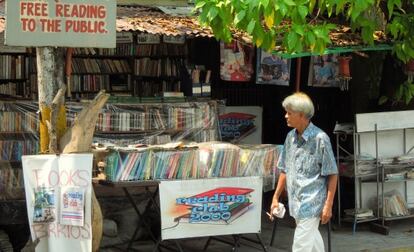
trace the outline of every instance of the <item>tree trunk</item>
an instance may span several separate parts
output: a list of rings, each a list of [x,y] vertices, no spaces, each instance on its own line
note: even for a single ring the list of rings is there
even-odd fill
[[[66,129],[66,113],[64,103],[65,84],[64,83],[64,48],[43,47],[36,49],[37,59],[38,86],[40,119],[40,153],[56,153],[60,152],[67,153],[85,152],[90,151],[95,126],[99,111],[110,96],[101,91],[95,99],[85,108],[82,111],[76,119],[74,126],[65,133]],[[92,251],[98,251],[102,235],[102,213],[100,207],[93,190],[92,191]]]
[[[51,107],[54,98],[60,88],[64,87],[64,48],[42,47],[36,47],[38,84],[39,105],[40,115],[40,153],[49,153],[49,135],[46,121],[50,121],[51,117]],[[56,118],[56,133],[58,140],[60,136],[62,136],[66,129],[66,115],[64,107],[64,103],[59,109],[58,118]]]

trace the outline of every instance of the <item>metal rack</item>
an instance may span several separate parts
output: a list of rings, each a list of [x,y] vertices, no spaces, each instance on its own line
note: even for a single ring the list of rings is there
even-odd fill
[[[385,168],[386,170],[387,165],[383,164],[381,164],[381,199],[381,206],[383,206],[384,206],[385,199],[384,192],[384,188],[386,183],[404,183],[404,199],[407,204],[408,202],[408,187],[407,183],[411,181],[414,181],[414,179],[408,179],[408,178],[392,180],[387,180],[385,175],[386,173]],[[408,215],[387,217],[385,215],[385,209],[384,207],[382,208],[381,217],[381,224],[383,228],[386,228],[385,223],[385,221],[389,221],[409,218],[413,218],[414,216],[414,208],[408,208],[409,212],[410,212]],[[409,153],[414,149],[414,145],[407,151],[407,129],[414,129],[414,128],[404,128],[403,131],[403,153],[404,155]],[[403,169],[405,168],[400,168]]]
[[[389,230],[385,222],[393,220],[410,218],[414,217],[414,195],[412,194],[414,183],[414,179],[410,178],[406,178],[405,173],[409,168],[410,172],[414,167],[412,163],[412,158],[408,156],[408,161],[400,162],[399,157],[408,153],[414,149],[414,110],[409,110],[405,111],[400,111],[356,114],[354,130],[345,133],[339,131],[334,133],[337,137],[337,157],[338,167],[340,163],[339,158],[341,153],[344,152],[350,155],[353,151],[346,151],[341,145],[341,134],[353,135],[354,170],[353,175],[355,190],[355,211],[360,208],[368,206],[374,209],[374,214],[373,218],[361,219],[355,215],[342,221],[353,221],[353,232],[355,232],[357,223],[368,222],[378,220],[379,222],[371,223],[371,230],[384,234],[388,234]],[[407,204],[408,210],[408,215],[404,206],[402,212],[403,216],[386,216],[386,208],[384,207],[386,191],[395,190],[400,193]],[[396,168],[397,174],[402,172],[402,178],[388,179],[387,172],[391,172],[391,168]],[[361,154],[367,154],[372,157],[371,161],[365,163],[366,167],[363,167],[361,162]],[[338,195],[338,209],[339,225],[341,220],[341,216],[340,195]]]
[[[369,222],[377,220],[380,212],[379,205],[379,174],[378,153],[378,149],[377,138],[375,141],[376,150],[375,173],[360,175],[362,174],[358,174],[358,158],[354,158],[360,156],[360,134],[356,132],[354,126],[348,124],[349,127],[352,127],[351,130],[345,131],[337,130],[333,131],[336,136],[336,146],[337,166],[340,167],[340,154],[344,153],[349,156],[354,156],[353,160],[354,164],[354,171],[352,177],[354,180],[355,195],[354,206],[354,217],[342,218],[340,186],[340,180],[338,180],[337,197],[338,195],[338,225],[341,226],[341,221],[349,222],[353,222],[353,233],[357,232],[356,231],[356,225],[359,223]],[[377,204],[376,215],[372,217],[366,218],[358,218],[357,214],[362,205],[362,185],[364,178],[373,177],[373,175],[376,179],[377,185],[376,193],[377,197]],[[349,136],[352,136],[353,152],[348,150],[340,144]],[[337,123],[336,129],[339,128]]]

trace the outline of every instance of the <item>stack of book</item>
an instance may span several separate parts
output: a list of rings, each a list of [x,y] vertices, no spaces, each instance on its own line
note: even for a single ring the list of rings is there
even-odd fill
[[[136,148],[117,148],[111,149],[111,153],[106,160],[107,165],[105,171],[108,180],[113,181],[161,180],[166,179],[180,179],[201,178],[224,177],[247,176],[262,176],[275,175],[276,163],[279,152],[279,147],[274,145],[264,145],[246,146],[240,147],[229,143],[213,142],[187,145],[179,143],[172,147],[171,144]]]

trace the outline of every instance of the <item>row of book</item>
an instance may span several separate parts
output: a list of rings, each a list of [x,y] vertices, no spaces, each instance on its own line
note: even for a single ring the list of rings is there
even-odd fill
[[[25,82],[9,82],[5,83],[0,83],[0,93],[6,95],[23,97],[27,97],[26,90],[26,85],[29,85]]]
[[[180,130],[205,128],[206,129],[213,128],[217,121],[215,114],[216,112],[207,103],[203,104],[195,104],[183,104],[180,106],[152,106],[137,108],[133,110],[112,110],[109,112],[103,112],[99,113],[96,128],[97,131],[107,132],[112,131],[142,131],[162,129]],[[74,115],[68,117],[74,117]]]
[[[22,111],[0,111],[0,132],[37,132],[38,126],[38,117],[35,113]]]
[[[24,155],[28,155],[37,154],[39,151],[39,143],[37,140],[33,139],[27,139],[23,140],[0,140],[0,148],[1,160],[8,161],[21,161],[21,156]]]
[[[75,92],[90,91],[98,91],[102,89],[109,90],[110,84],[110,77],[107,75],[73,75],[71,78],[71,91]]]
[[[199,128],[214,128],[217,123],[217,102],[212,101],[208,102],[195,102],[173,103],[122,105],[112,104],[107,104],[99,115],[96,127],[96,131],[125,131],[163,129],[181,130]],[[37,104],[33,103],[0,103],[0,132],[38,132],[38,116],[35,112],[37,109]],[[67,117],[69,123],[73,121],[77,113],[79,113],[82,107],[70,102],[67,106]]]
[[[74,51],[74,55],[82,55],[101,56],[129,56],[134,55],[134,45],[131,43],[117,43],[115,48],[75,48]]]
[[[135,45],[135,54],[133,55],[140,56],[149,56],[149,57],[153,56],[157,57],[178,56],[186,57],[184,56],[188,55],[188,50],[186,45],[184,43],[183,45],[173,44],[159,43],[161,44],[139,44]]]
[[[0,79],[25,79],[27,75],[26,71],[27,67],[26,64],[25,55],[0,55]]]
[[[168,58],[157,59],[147,58],[141,58],[135,60],[135,65],[134,74],[141,76],[165,77],[180,77],[180,68],[185,64],[185,60],[181,59],[173,58],[174,59]]]
[[[181,90],[181,81],[177,79],[173,80],[162,80],[158,79],[150,80],[142,80],[137,79],[136,82],[138,87],[134,91],[134,95],[138,96],[147,97],[154,96],[155,93],[155,95],[159,95],[167,91],[173,92],[177,92]]]
[[[275,173],[278,157],[280,150],[280,146],[272,145],[238,146],[226,143],[214,142],[186,145],[178,145],[174,148],[170,148],[171,144],[136,148],[120,148],[112,149],[106,159],[106,165],[105,172],[107,180],[116,182],[123,181],[178,179],[205,178],[220,177],[249,176],[267,176]]]
[[[193,107],[168,107],[166,115],[167,116],[168,128],[177,129],[203,128],[209,128],[213,126],[215,122],[215,117],[211,115],[210,106],[201,106]]]
[[[176,44],[163,43],[155,44],[145,44],[123,43],[117,43],[116,48],[74,48],[74,55],[108,56],[127,56],[150,57],[170,57],[168,56],[177,57],[185,57],[188,53],[187,45],[183,44],[182,45]]]
[[[131,71],[129,64],[126,60],[108,59],[84,58],[74,58],[72,64],[72,69],[74,74],[79,73],[100,73],[104,74],[119,73],[130,73]]]

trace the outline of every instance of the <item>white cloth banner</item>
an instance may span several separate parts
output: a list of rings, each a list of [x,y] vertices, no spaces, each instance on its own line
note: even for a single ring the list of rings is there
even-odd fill
[[[33,241],[39,237],[40,241],[36,248],[37,252],[53,251],[66,252],[87,252],[92,251],[91,204],[92,184],[92,164],[93,154],[35,155],[22,157],[25,189],[28,217],[30,226],[31,234]],[[74,219],[77,225],[60,225],[61,221],[68,218]],[[61,211],[64,206],[70,206],[77,210],[68,214],[68,211]],[[72,195],[67,196],[69,187]],[[84,208],[80,204],[84,204]]]
[[[261,229],[262,187],[262,178],[258,177],[238,177],[236,178],[200,179],[192,180],[170,181],[161,181],[159,189],[160,195],[160,199],[162,239],[172,239],[233,234],[248,233],[259,233]]]

